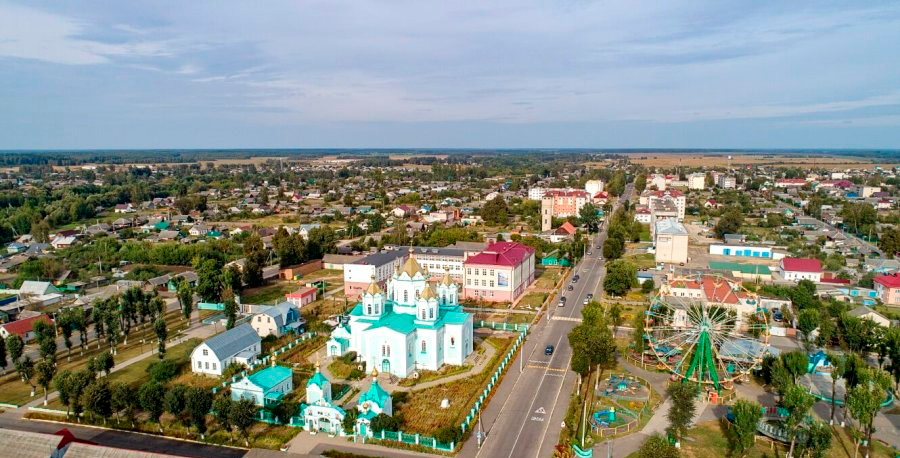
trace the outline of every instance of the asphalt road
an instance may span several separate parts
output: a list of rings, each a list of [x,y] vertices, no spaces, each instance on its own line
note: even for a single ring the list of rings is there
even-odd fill
[[[578,324],[586,295],[590,293],[599,298],[606,269],[601,258],[602,250],[595,247],[601,246],[607,235],[607,227],[605,223],[599,234],[594,237],[589,248],[592,252],[577,265],[572,274],[581,276],[571,292],[567,290],[569,282],[562,287],[568,303],[563,307],[557,307],[555,300],[550,303],[549,318],[535,328],[526,341],[522,351],[498,389],[494,399],[482,415],[483,424],[475,426],[479,430],[483,428],[486,434],[481,448],[477,448],[477,439],[468,440],[462,452],[463,456],[500,458],[537,457],[552,456],[578,375],[568,369],[572,352],[566,335]],[[629,184],[620,202],[630,197],[632,188]],[[553,355],[545,355],[546,345],[554,345]]]

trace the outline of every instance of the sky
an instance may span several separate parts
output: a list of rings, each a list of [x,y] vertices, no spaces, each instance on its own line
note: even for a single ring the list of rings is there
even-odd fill
[[[0,1],[0,149],[187,148],[567,148],[900,148],[900,1],[745,1],[425,0],[120,1]]]

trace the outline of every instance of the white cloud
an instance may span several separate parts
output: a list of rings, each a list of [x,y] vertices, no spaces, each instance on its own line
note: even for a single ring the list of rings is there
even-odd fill
[[[78,20],[45,12],[34,8],[4,3],[0,3],[0,57],[9,57],[36,60],[60,64],[82,65],[109,63],[111,57],[122,56],[164,56],[170,54],[165,43],[158,41],[148,41],[110,44],[79,37],[89,30],[90,25]]]

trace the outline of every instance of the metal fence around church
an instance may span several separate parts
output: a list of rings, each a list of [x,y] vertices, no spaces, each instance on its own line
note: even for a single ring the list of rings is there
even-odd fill
[[[494,388],[500,381],[504,372],[508,366],[513,360],[517,351],[524,341],[529,329],[529,325],[523,324],[517,324],[486,322],[482,320],[476,323],[476,327],[485,327],[497,330],[512,331],[518,331],[519,335],[512,347],[507,353],[494,373],[489,380],[489,382],[460,426],[463,433],[470,429],[471,424],[476,420]]]

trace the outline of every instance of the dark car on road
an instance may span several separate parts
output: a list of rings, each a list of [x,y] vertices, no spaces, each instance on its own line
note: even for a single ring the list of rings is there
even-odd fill
[[[554,351],[554,345],[550,344],[552,345],[547,345],[545,349],[545,355],[552,355]]]

